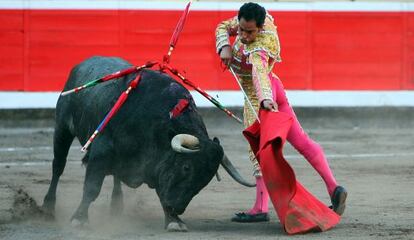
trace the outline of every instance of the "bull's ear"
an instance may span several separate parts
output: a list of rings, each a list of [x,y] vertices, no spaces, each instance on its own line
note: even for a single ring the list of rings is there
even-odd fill
[[[220,145],[220,142],[218,138],[216,137],[214,137],[213,140],[213,142],[218,143],[216,144]]]

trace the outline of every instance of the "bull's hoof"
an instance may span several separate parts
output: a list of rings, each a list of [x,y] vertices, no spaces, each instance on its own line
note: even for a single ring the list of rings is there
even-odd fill
[[[50,212],[44,211],[41,207],[42,212],[42,216],[45,221],[55,221],[56,219],[55,215],[53,215],[55,214]]]
[[[185,223],[170,222],[167,227],[167,231],[170,232],[187,232],[188,230],[185,224]]]
[[[48,207],[44,205],[40,207],[41,213],[42,211],[42,218],[43,216],[44,220],[49,221],[54,221],[55,219],[55,213],[54,208],[52,211],[51,208]]]
[[[75,228],[81,227],[83,224],[82,222],[77,219],[72,219],[71,222],[71,226]]]
[[[86,221],[82,221],[78,219],[74,218],[71,221],[71,226],[74,228],[81,228],[88,227],[88,222]]]
[[[50,215],[54,215],[55,213],[55,206],[54,206],[55,204],[48,201],[44,201],[43,205],[40,207],[43,212]]]

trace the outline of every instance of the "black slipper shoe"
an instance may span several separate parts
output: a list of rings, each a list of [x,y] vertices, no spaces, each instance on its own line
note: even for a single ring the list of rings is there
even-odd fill
[[[268,213],[249,214],[249,213],[242,212],[240,213],[236,213],[234,217],[231,218],[231,221],[236,222],[243,222],[247,223],[252,222],[265,222],[269,221],[269,218]]]
[[[335,189],[331,198],[332,206],[333,211],[337,213],[338,215],[342,215],[345,209],[345,204],[347,196],[347,192],[345,188],[341,186],[337,186]]]

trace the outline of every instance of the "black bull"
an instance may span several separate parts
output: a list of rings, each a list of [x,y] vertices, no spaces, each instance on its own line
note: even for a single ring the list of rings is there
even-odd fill
[[[247,186],[252,186],[242,179],[225,155],[217,139],[211,140],[190,94],[183,86],[167,75],[156,71],[144,70],[138,87],[131,92],[128,99],[99,136],[93,142],[83,160],[87,165],[82,200],[72,219],[72,224],[83,224],[88,221],[88,207],[98,197],[105,175],[114,175],[114,185],[111,203],[111,212],[116,213],[123,209],[121,182],[135,189],[144,183],[156,190],[165,214],[165,226],[170,231],[186,231],[186,226],[178,216],[183,213],[191,200],[215,175],[220,163],[236,181]],[[130,82],[135,78],[136,74],[131,74],[126,77],[103,83],[77,93],[59,98],[56,107],[56,121],[54,137],[54,152],[52,181],[43,203],[43,208],[53,214],[55,208],[57,184],[66,164],[68,151],[75,136],[83,146],[89,138]],[[71,89],[108,74],[130,67],[130,63],[118,58],[93,57],[74,67],[65,86],[64,91]],[[171,118],[169,113],[182,98],[189,101],[188,107],[178,116]]]

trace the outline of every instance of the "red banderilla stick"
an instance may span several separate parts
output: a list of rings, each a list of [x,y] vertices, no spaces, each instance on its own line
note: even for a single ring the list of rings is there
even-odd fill
[[[141,74],[139,72],[137,76],[133,81],[132,81],[126,91],[123,92],[120,96],[115,104],[99,125],[92,135],[81,149],[82,152],[86,152],[89,146],[100,132],[102,132],[108,123],[111,119],[119,110],[127,99],[129,94],[132,89],[136,88],[141,78]]]

